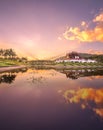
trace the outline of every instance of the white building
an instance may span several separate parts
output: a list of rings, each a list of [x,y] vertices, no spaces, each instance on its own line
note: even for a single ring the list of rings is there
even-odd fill
[[[83,59],[66,59],[64,60],[58,60],[54,61],[57,63],[68,62],[73,62],[86,63],[96,63],[96,61],[95,60],[87,59],[89,60]]]

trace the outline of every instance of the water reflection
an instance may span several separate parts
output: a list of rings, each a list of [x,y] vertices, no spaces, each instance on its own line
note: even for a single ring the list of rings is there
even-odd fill
[[[10,84],[13,83],[13,80],[14,82],[17,75],[17,73],[22,72],[20,73],[25,73],[27,70],[27,68],[20,68],[22,69],[9,70],[11,71],[1,73],[0,76],[0,84],[2,83],[6,83]]]
[[[30,81],[29,82],[34,84],[37,83],[41,84],[45,82],[46,78],[42,76],[37,77],[33,76],[32,76],[26,80]]]
[[[52,81],[53,78],[56,78],[57,74],[57,72],[56,71],[52,69],[48,70],[49,69],[45,70],[47,69],[38,69],[32,68],[28,70],[28,74],[27,79],[28,82],[32,84],[30,85],[34,85],[37,84],[35,85],[39,84],[40,86],[40,83],[42,87],[48,80],[50,80]]]
[[[103,118],[103,81],[102,79],[100,80],[103,71],[99,72],[95,70],[81,70],[69,70],[69,72],[78,72],[79,73],[77,78],[78,78],[80,74],[80,77],[84,77],[78,80],[71,80],[66,78],[64,74],[65,73],[60,73],[54,70],[43,70],[29,69],[27,70],[23,69],[19,70],[11,71],[3,73],[0,74],[1,80],[3,76],[9,77],[15,74],[15,78],[12,80],[13,84],[9,84],[3,81],[2,80],[3,84],[0,84],[0,125],[2,129],[6,127],[5,126],[10,130],[12,125],[13,129],[17,128],[20,129],[21,127],[25,130],[31,129],[31,126],[35,129],[45,130],[46,128],[54,130],[69,130],[67,129],[74,130],[85,130],[83,129],[90,130],[103,130],[103,123],[101,119]],[[97,79],[96,80],[94,79],[90,80],[90,79],[93,74]],[[88,77],[85,77],[86,75],[86,71],[88,71],[87,74],[92,75]],[[67,70],[63,70],[63,72],[67,72]]]
[[[81,77],[95,76],[100,75],[98,76],[103,76],[103,70],[93,69],[83,69],[79,70],[60,70],[58,71],[66,75],[67,78],[73,79],[77,79]]]
[[[16,74],[20,72],[23,73],[27,72],[28,68],[24,67],[26,68],[14,69],[16,70],[10,70],[9,72],[13,73],[17,73]]]
[[[80,105],[82,109],[84,109],[88,108],[92,110],[98,115],[103,118],[103,88],[98,89],[90,88],[80,88],[76,90],[73,89],[67,90],[63,92],[63,97],[65,98],[66,102],[71,104],[75,103],[73,104],[78,104]]]
[[[0,85],[2,83],[6,83],[10,84],[15,80],[16,76],[15,74],[9,73],[8,74],[4,74],[0,76]]]

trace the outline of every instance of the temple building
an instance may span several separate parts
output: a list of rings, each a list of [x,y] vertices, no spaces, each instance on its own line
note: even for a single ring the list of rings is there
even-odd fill
[[[95,60],[87,59],[84,58],[79,55],[79,53],[75,52],[70,52],[72,53],[67,53],[66,56],[59,58],[55,61],[58,63],[63,62],[77,62],[86,63],[84,62],[91,63],[95,63],[96,61]]]

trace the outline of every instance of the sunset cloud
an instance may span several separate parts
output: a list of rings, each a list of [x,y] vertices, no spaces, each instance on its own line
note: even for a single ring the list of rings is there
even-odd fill
[[[82,21],[80,27],[70,27],[63,33],[63,37],[67,40],[71,40],[71,41],[75,40],[79,42],[103,42],[103,12],[102,12],[96,16],[92,21],[91,24],[93,24],[94,27],[92,28],[84,21]]]
[[[103,54],[103,51],[91,49],[90,48],[87,52],[87,53],[96,54],[98,55]]]
[[[103,12],[101,13],[94,18],[93,21],[94,22],[103,22]]]
[[[85,20],[84,22],[83,20],[81,23],[81,26],[85,26],[86,24]]]
[[[61,41],[63,39],[61,37],[57,37],[59,38],[57,39]]]

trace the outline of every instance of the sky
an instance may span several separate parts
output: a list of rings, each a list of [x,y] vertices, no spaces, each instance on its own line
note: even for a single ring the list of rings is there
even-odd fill
[[[62,55],[72,51],[92,53],[100,54],[103,53],[103,0],[0,0],[0,48],[13,48],[19,56],[22,56],[27,57],[30,59],[48,59],[53,57]]]

